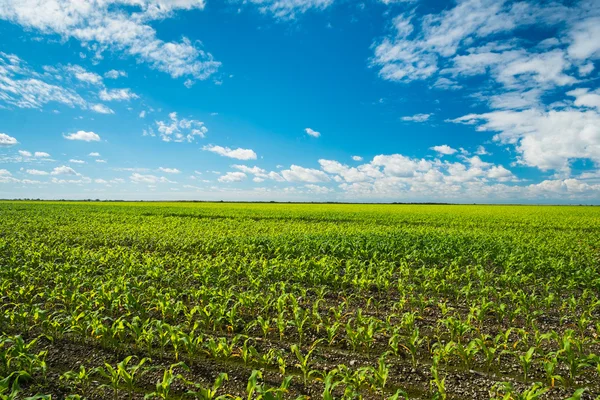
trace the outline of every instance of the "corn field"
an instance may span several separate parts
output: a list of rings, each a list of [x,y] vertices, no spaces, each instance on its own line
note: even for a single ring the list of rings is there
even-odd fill
[[[0,202],[0,399],[507,399],[600,399],[600,209],[594,207],[289,204]]]

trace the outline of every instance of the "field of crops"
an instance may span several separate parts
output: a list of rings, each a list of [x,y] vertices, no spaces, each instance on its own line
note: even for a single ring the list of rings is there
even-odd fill
[[[238,204],[196,203],[64,203],[0,202],[0,399],[48,398],[91,399],[285,399],[309,398],[338,399],[600,399],[600,208],[586,207],[491,206]]]

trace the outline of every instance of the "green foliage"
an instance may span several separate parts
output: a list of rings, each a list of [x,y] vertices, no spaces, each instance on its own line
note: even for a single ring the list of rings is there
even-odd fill
[[[600,293],[600,211],[591,207],[559,207],[257,204],[0,202],[0,393],[3,398],[22,398],[47,388],[59,388],[78,398],[110,395],[115,398],[254,398],[277,399],[322,394],[324,399],[408,398],[402,388],[404,376],[412,377],[410,397],[456,399],[455,386],[469,386],[469,377],[485,375],[488,382],[512,381],[485,388],[494,399],[554,398],[567,391],[575,398],[600,395]],[[217,378],[208,386],[196,382],[198,372]],[[65,349],[66,367],[56,362],[57,353]],[[103,356],[77,359],[79,351]]]

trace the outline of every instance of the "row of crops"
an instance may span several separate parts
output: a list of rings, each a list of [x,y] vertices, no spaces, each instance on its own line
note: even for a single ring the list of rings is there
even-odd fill
[[[600,399],[600,210],[593,207],[243,204],[180,203],[64,203],[0,202],[0,399],[309,399]]]

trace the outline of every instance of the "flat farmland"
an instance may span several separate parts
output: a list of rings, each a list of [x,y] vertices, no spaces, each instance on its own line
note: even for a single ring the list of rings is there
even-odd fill
[[[533,206],[170,203],[15,202],[0,202],[0,399],[48,398],[91,399],[298,399],[600,399],[600,207]]]

